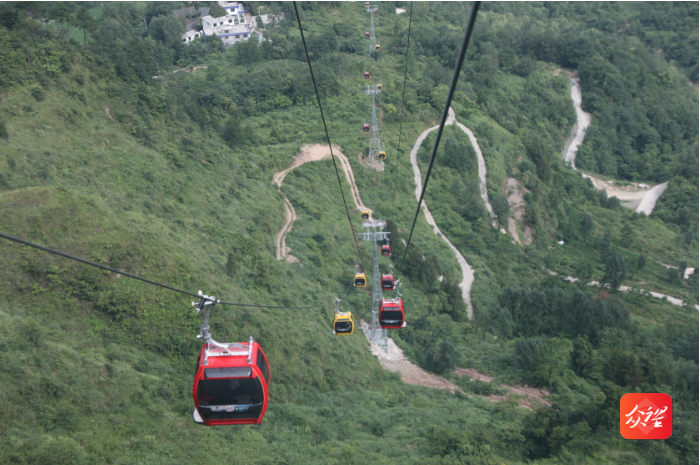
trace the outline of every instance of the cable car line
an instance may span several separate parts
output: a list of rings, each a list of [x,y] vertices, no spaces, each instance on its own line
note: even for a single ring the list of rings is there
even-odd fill
[[[448,114],[449,109],[459,76],[469,42],[470,37],[473,31],[476,19],[481,2],[476,0],[473,4],[469,19],[453,75],[446,102],[443,110],[439,127],[424,181],[421,193],[418,202],[412,225],[401,262],[397,270],[397,274],[402,268],[408,248],[409,248],[414,229],[427,187],[438,147]]]
[[[339,187],[345,208],[350,227],[358,253],[358,254],[364,270],[365,266],[364,261],[358,242],[356,234],[353,228],[346,200],[344,195],[337,165],[333,152],[332,145],[330,139],[321,104],[319,94],[314,76],[306,42],[301,24],[296,1],[294,1],[293,4],[306,56],[313,85],[323,124],[331,155]]]
[[[186,291],[164,284],[153,281],[122,271],[109,267],[69,254],[18,238],[0,232],[0,237],[47,252],[51,253],[92,266],[157,286],[173,291],[194,297],[201,298],[200,294],[196,294]],[[330,305],[304,306],[293,307],[283,306],[275,306],[251,304],[246,304],[230,302],[223,302],[216,300],[216,304],[225,305],[247,307],[272,308],[287,308],[291,309],[314,308],[327,307]]]
[[[396,192],[397,185],[398,165],[400,150],[400,146],[402,134],[403,110],[405,99],[405,90],[407,78],[407,72],[409,53],[412,18],[412,8],[413,2],[410,2],[410,8],[408,34],[405,61],[404,80],[402,94],[402,100],[400,114],[400,127],[398,143],[396,154],[396,160],[394,174],[394,195],[392,207],[392,210],[395,211]]]

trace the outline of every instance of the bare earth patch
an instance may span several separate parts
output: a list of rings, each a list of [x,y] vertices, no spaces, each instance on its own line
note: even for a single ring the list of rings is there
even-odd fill
[[[551,394],[549,392],[541,389],[524,386],[520,387],[515,387],[502,384],[501,387],[508,389],[509,394],[518,395],[523,397],[520,401],[520,406],[527,408],[534,409],[536,403],[541,403],[550,406],[552,405],[550,401],[545,398]],[[490,376],[479,373],[475,370],[470,368],[457,368],[454,372],[460,376],[468,376],[473,380],[478,380],[491,383],[495,379]],[[503,396],[498,396],[494,395],[488,399],[495,401],[503,399]]]
[[[368,162],[367,158],[364,158],[362,153],[359,153],[357,157],[358,162],[363,166],[368,166],[376,171],[380,172],[384,171],[384,163],[378,160],[373,159]]]
[[[463,392],[460,388],[442,377],[429,373],[413,364],[407,360],[402,350],[395,344],[391,338],[387,338],[387,345],[388,351],[385,351],[376,344],[370,342],[372,352],[379,360],[383,367],[390,371],[400,373],[404,382],[408,384],[419,385],[446,390],[453,393],[457,391]],[[362,319],[361,324],[363,331],[368,330],[368,324]]]
[[[391,338],[387,338],[387,352],[369,340],[372,354],[376,356],[384,368],[390,371],[399,373],[406,384],[419,385],[448,391],[454,393],[458,391],[470,397],[482,397],[493,402],[505,400],[509,397],[494,395],[488,397],[478,396],[466,393],[453,383],[444,378],[428,372],[413,364],[407,360],[402,350],[395,344]],[[524,387],[516,387],[501,385],[509,390],[510,394],[523,396],[519,403],[521,407],[533,409],[538,402],[551,407],[551,403],[544,397],[549,395],[549,392],[534,388]],[[494,378],[480,373],[475,370],[467,368],[457,368],[454,372],[460,376],[468,376],[472,379],[476,379],[487,382],[492,382]],[[365,320],[361,320],[361,325],[363,332],[367,333],[368,325]]]
[[[523,232],[523,241],[526,246],[533,243],[533,233],[531,228],[524,223],[524,215],[526,204],[523,191],[527,192],[527,190],[516,178],[507,178],[506,189],[505,193],[511,210],[515,218],[509,218],[509,231],[517,243],[521,244],[515,221],[519,223]]]

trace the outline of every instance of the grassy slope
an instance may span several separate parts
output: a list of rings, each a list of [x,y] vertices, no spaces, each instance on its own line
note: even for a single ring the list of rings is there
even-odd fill
[[[186,299],[114,276],[80,276],[79,266],[3,243],[2,254],[9,264],[2,269],[2,314],[2,390],[9,393],[0,410],[4,434],[0,458],[41,462],[41,458],[87,454],[95,463],[197,463],[214,459],[296,463],[423,462],[435,449],[434,428],[463,432],[470,444],[489,443],[505,461],[521,453],[524,411],[505,403],[496,405],[402,384],[370,355],[362,336],[339,340],[330,336],[330,310],[236,310],[219,307],[214,329],[224,340],[241,339],[253,334],[266,348],[273,370],[272,404],[263,429],[200,429],[191,424],[191,370],[197,348],[194,336],[197,324]],[[185,155],[185,168],[179,168],[161,151],[144,148],[128,135],[125,126],[107,117],[104,107],[110,100],[105,83],[94,77],[84,90],[85,105],[65,92],[76,85],[68,79],[43,102],[35,103],[24,88],[10,94],[0,107],[9,120],[10,147],[0,155],[0,170],[7,174],[13,190],[0,193],[0,230],[195,291],[199,288],[230,300],[298,305],[327,301],[343,292],[356,259],[329,161],[306,165],[289,174],[281,191],[291,199],[300,217],[287,241],[305,267],[274,262],[273,237],[284,221],[282,197],[271,184],[272,172],[288,165],[300,144],[323,140],[314,106],[275,112],[274,119],[295,142],[233,153],[185,121],[168,127],[154,119],[154,130]],[[354,156],[363,147],[365,137],[356,133],[362,118],[347,104],[358,100],[350,95],[324,100],[334,144],[340,142],[356,173],[362,172]],[[424,128],[435,124],[436,112],[424,107],[414,109],[421,123],[409,122],[404,127],[395,216],[397,223],[408,225],[415,209],[407,149]],[[508,365],[508,353],[500,341],[483,341],[465,335],[464,349],[475,358],[473,366]],[[456,269],[456,263],[420,216],[413,240],[424,249],[438,254],[443,267]],[[258,250],[244,256],[232,278],[223,272],[229,250],[241,244],[240,236],[255,238]],[[361,188],[366,204],[382,211],[382,174],[368,171],[367,188]],[[429,303],[426,296],[406,281],[405,294],[411,313],[424,314]],[[477,268],[476,290],[489,284],[492,264],[474,254],[466,256]],[[367,316],[369,297],[356,290],[345,301],[359,316]],[[400,59],[388,55],[384,81],[400,82]],[[392,147],[398,142],[397,123],[385,125],[385,145]],[[189,133],[207,156],[185,151],[182,135]],[[255,281],[260,261],[273,278],[269,289]],[[669,310],[661,303],[644,303],[651,317]],[[40,358],[30,348],[47,347],[61,356]],[[267,131],[265,118],[251,118],[250,125],[257,132]],[[498,187],[497,168],[489,165],[489,188]],[[521,264],[510,267],[512,276],[532,277]],[[349,95],[362,82],[362,78],[343,81]]]
[[[191,368],[196,352],[196,319],[188,304],[189,300],[121,277],[83,272],[83,266],[4,242],[2,344],[5,350],[2,379],[5,396],[2,411],[5,439],[0,453],[4,459],[38,460],[61,449],[66,457],[84,457],[98,463],[174,463],[218,459],[236,462],[246,457],[324,463],[339,459],[403,463],[425,452],[424,429],[468,418],[487,424],[494,405],[401,384],[396,375],[385,372],[368,350],[361,334],[349,339],[335,339],[330,332],[330,310],[217,309],[213,322],[218,339],[243,339],[252,333],[266,347],[274,378],[271,407],[263,430],[198,428],[191,423]],[[105,83],[93,77],[81,90],[85,104],[55,88],[43,102],[32,102],[25,89],[17,89],[0,107],[10,118],[10,140],[1,165],[13,189],[0,194],[2,231],[190,290],[201,288],[229,300],[297,305],[329,301],[344,291],[354,254],[329,161],[304,166],[288,175],[283,191],[297,207],[300,218],[288,240],[305,267],[273,262],[272,237],[283,221],[282,197],[258,168],[194,130],[194,135],[219,148],[222,154],[205,165],[197,158],[188,158],[182,170],[161,153],[138,144],[104,110],[113,103],[101,88]],[[223,272],[227,249],[236,243],[236,234],[260,238],[258,259],[266,260],[274,278],[270,291],[262,290],[245,260],[232,279]],[[368,296],[356,290],[345,302],[361,316],[368,316]],[[439,242],[421,221],[417,233],[424,247],[439,249]],[[408,282],[404,293],[414,311],[428,303]],[[58,356],[42,359],[21,348],[45,347]],[[221,440],[240,443],[242,447],[216,448]],[[389,455],[382,435],[394,437]],[[162,128],[173,140],[179,128]],[[370,186],[379,181],[380,173],[370,173]],[[238,180],[233,195],[228,191],[232,177]],[[287,146],[286,164],[296,151]],[[366,258],[371,250],[368,244],[362,246]],[[297,108],[284,115],[293,120]],[[324,238],[319,244],[313,237],[320,233]],[[504,406],[516,417],[523,414]],[[352,156],[354,169],[361,170]]]

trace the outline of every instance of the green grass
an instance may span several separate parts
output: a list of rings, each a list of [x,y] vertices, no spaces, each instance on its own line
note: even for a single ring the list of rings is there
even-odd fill
[[[454,461],[484,463],[616,462],[621,456],[636,463],[646,458],[645,450],[617,442],[598,418],[612,411],[620,387],[574,375],[568,365],[553,390],[556,408],[531,413],[510,402],[495,403],[406,384],[380,366],[360,331],[348,339],[331,335],[332,309],[276,309],[215,307],[211,328],[217,340],[238,341],[252,335],[264,346],[272,367],[271,404],[262,428],[199,428],[192,423],[191,373],[200,343],[195,337],[201,320],[189,304],[192,299],[2,241],[0,281],[0,462],[35,463],[336,463],[447,463]],[[0,151],[0,172],[7,183],[0,192],[0,230],[190,291],[200,290],[228,301],[294,306],[330,303],[346,290],[358,259],[330,159],[305,165],[290,172],[280,192],[271,182],[273,173],[288,166],[304,143],[326,143],[315,102],[261,112],[244,119],[245,129],[260,141],[232,150],[223,143],[217,130],[195,122],[195,114],[172,81],[152,87],[120,80],[76,63],[71,71],[48,83],[46,100],[35,101],[27,85],[8,91],[0,106],[10,136]],[[361,167],[355,156],[366,147],[366,136],[359,131],[368,102],[358,97],[364,61],[360,53],[350,56],[340,92],[322,98],[332,140],[349,158],[366,204],[402,229],[409,228],[416,207],[408,151],[419,134],[439,118],[438,110],[409,92],[400,151],[398,147],[398,121],[385,115],[382,135],[389,157],[384,174]],[[540,286],[545,277],[540,265],[553,253],[574,261],[593,260],[598,254],[574,239],[558,252],[519,247],[492,230],[489,219],[466,222],[446,189],[453,174],[438,166],[426,199],[439,225],[475,269],[472,301],[488,317],[499,310],[497,298],[504,286]],[[498,377],[495,382],[522,383],[525,375],[517,365],[516,340],[498,336],[490,325],[439,314],[441,291],[415,283],[401,270],[410,327],[393,338],[416,363],[426,364],[426,350],[446,339],[456,344],[456,362]],[[510,119],[506,106],[518,100],[526,84],[541,86],[551,99],[563,96],[559,81],[541,72],[526,80],[499,71],[491,108],[471,107],[468,84],[456,105],[474,111],[458,119],[476,132],[487,162],[489,191],[498,191],[523,152],[522,137],[503,128]],[[676,248],[677,232],[654,219],[636,219],[634,225],[650,259],[642,274],[670,294],[682,288],[664,284],[656,260],[678,259],[694,253]],[[624,294],[634,325],[644,331],[656,331],[673,322],[696,328],[698,313],[644,296]],[[558,423],[566,413],[600,423],[595,433],[583,434],[591,449],[584,451],[572,441],[548,459],[531,451],[554,436],[532,427],[546,415]],[[456,259],[419,214],[412,243],[437,259],[441,272],[460,277]],[[553,226],[568,217],[577,232],[581,212],[593,212],[599,231],[610,226],[617,234],[628,215],[582,203],[580,211],[556,207],[547,218]],[[404,57],[386,52],[379,63],[385,90],[380,105],[399,105]],[[361,30],[367,16],[351,4],[339,4],[337,15],[302,11],[310,33],[317,33],[341,19]],[[283,197],[287,196],[300,216],[286,240],[299,264],[274,260],[274,237],[284,222]],[[359,318],[370,317],[370,292],[352,288],[341,305]],[[381,21],[377,31],[388,44],[408,19],[405,15]],[[207,56],[207,64],[220,63],[230,80],[250,70],[231,66],[233,53]],[[208,71],[180,77],[190,90],[209,88]],[[561,120],[543,122],[554,146],[569,127]],[[459,35],[463,24],[435,21],[423,13],[431,28]],[[416,80],[431,69],[428,62],[419,62],[409,70]],[[286,73],[287,61],[259,66]],[[352,227],[359,233],[360,217],[351,206]],[[382,272],[401,258],[379,259]],[[367,266],[372,244],[360,243]],[[273,126],[282,137],[280,144],[268,139]],[[551,260],[565,271],[571,266],[555,255]],[[485,391],[486,386],[470,382],[471,391]],[[341,185],[349,201],[349,187],[341,173]],[[606,406],[594,404],[605,391]],[[622,249],[630,259],[635,248]],[[691,418],[697,411],[679,409]]]

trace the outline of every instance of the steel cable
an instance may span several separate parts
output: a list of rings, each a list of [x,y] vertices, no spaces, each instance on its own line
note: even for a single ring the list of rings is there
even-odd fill
[[[365,269],[365,265],[355,232],[353,227],[344,193],[342,188],[342,184],[340,179],[339,172],[335,159],[326,123],[321,104],[319,94],[314,76],[306,42],[301,24],[296,1],[294,1],[293,4],[304,48],[315,93],[320,112],[321,117],[328,143],[339,187],[345,208],[351,231],[353,236],[360,260],[364,269]]]
[[[147,279],[103,265],[69,254],[9,235],[0,232],[0,237],[47,252],[54,254],[85,264],[115,273],[173,291],[194,297],[198,299],[203,299],[200,295],[186,291],[164,284]],[[284,306],[275,306],[251,304],[246,304],[230,302],[224,302],[216,301],[217,304],[226,305],[248,307],[277,308],[288,308],[292,309],[305,308],[312,308],[327,307],[327,305],[290,307]]]
[[[444,108],[442,114],[440,123],[429,163],[418,203],[411,228],[402,259],[397,271],[402,270],[405,259],[411,240],[414,229],[421,207],[427,187],[441,137],[447,118],[450,106],[459,76],[469,42],[470,37],[472,33],[481,2],[476,0],[473,4],[468,23],[457,60],[451,83]]]

